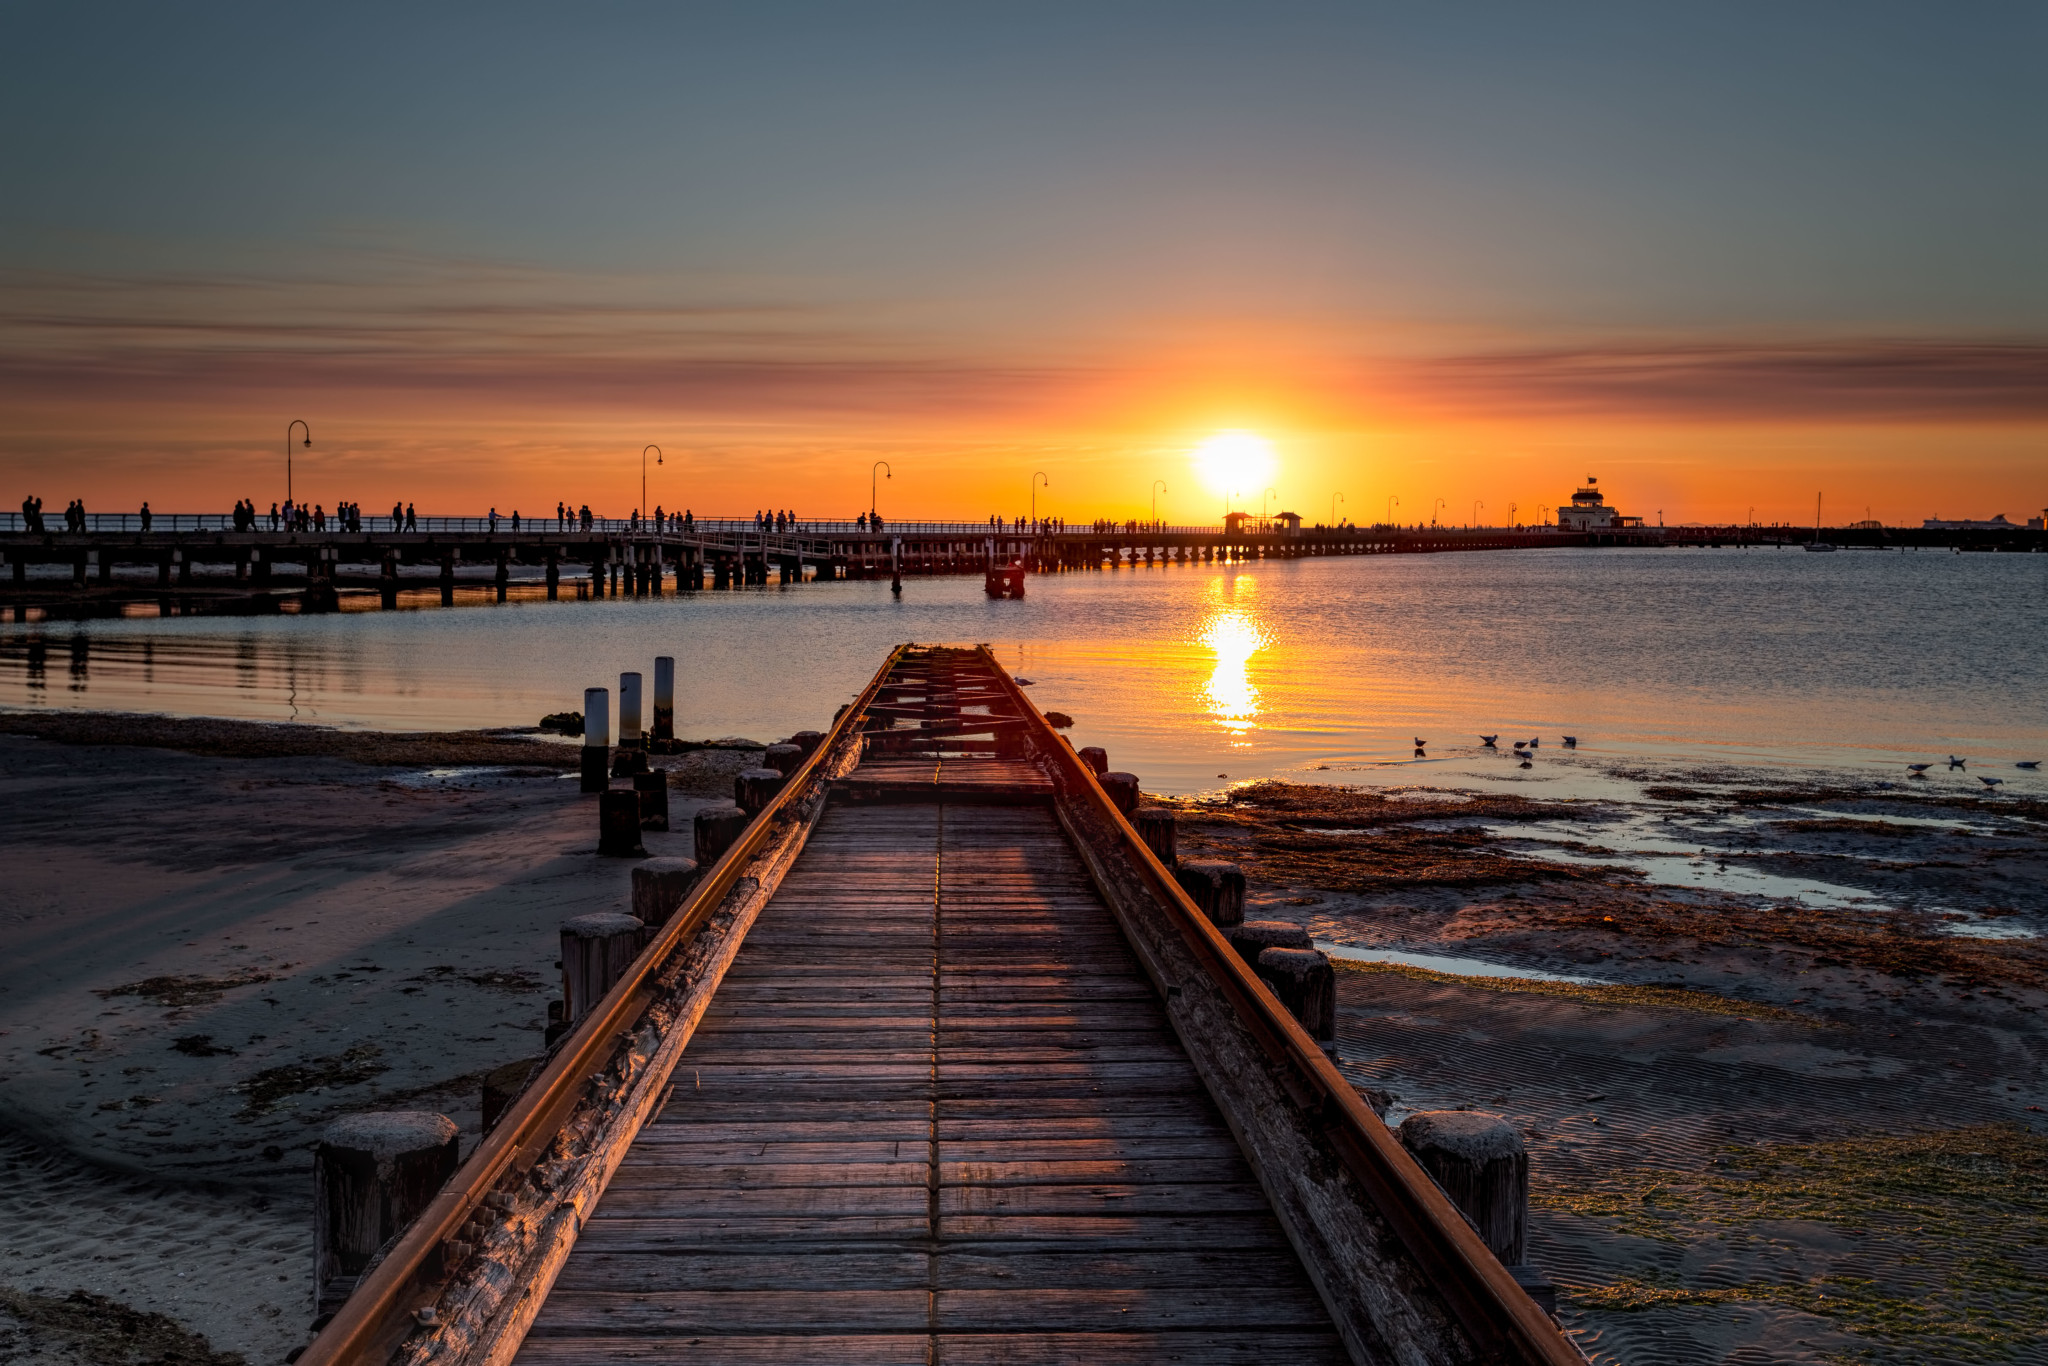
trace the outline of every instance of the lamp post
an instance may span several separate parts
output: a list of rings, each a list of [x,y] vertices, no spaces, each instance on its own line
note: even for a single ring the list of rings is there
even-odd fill
[[[1482,500],[1475,500],[1473,506],[1473,513],[1470,525],[1476,529],[1478,525],[1477,518],[1477,512],[1485,506]]]
[[[893,469],[886,460],[877,460],[871,469],[871,493],[870,524],[871,530],[875,519],[877,499],[875,471],[880,470],[887,472],[885,477],[893,478]]]
[[[643,527],[647,524],[649,509],[647,493],[646,453],[651,450],[655,452],[657,466],[664,463],[661,449],[658,445],[650,444],[642,449],[642,498],[640,509]]]
[[[1276,490],[1267,487],[1262,498],[1262,519],[1269,515],[1267,506],[1268,500],[1275,495]]]
[[[1035,535],[1037,529],[1035,511],[1035,495],[1041,479],[1045,480],[1045,484],[1049,489],[1049,476],[1041,471],[1034,471],[1030,482],[1031,496],[1031,528]]]
[[[1164,480],[1154,479],[1152,487],[1152,519],[1156,527],[1158,522],[1157,513],[1157,497],[1159,493],[1167,491],[1167,486]]]
[[[1438,510],[1447,505],[1447,500],[1440,497],[1435,499],[1432,505],[1432,526],[1438,525]]]
[[[1389,495],[1388,499],[1387,524],[1392,526],[1392,515],[1394,507],[1398,506],[1399,502],[1398,497],[1394,495]]]
[[[287,504],[293,503],[292,486],[292,432],[294,428],[304,426],[306,430],[304,445],[310,448],[310,426],[303,420],[294,420],[288,425],[285,446],[287,458]]]
[[[1344,500],[1344,495],[1340,492],[1335,492],[1332,497],[1331,527],[1335,528],[1337,524],[1336,509],[1337,504]]]
[[[1517,520],[1518,510],[1518,504],[1511,502],[1510,507],[1510,530],[1518,530],[1518,524]]]

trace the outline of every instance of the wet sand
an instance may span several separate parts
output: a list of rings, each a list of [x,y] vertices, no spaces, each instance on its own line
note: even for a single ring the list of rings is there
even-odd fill
[[[2032,803],[1800,785],[1765,790],[1743,777],[1667,789],[1647,803],[1554,803],[1416,790],[1388,797],[1323,788],[1243,787],[1228,804],[1183,808],[1183,850],[1242,861],[1250,878],[1248,917],[1290,919],[1352,949],[1598,981],[1598,986],[1340,962],[1340,1064],[1356,1083],[1393,1095],[1392,1121],[1413,1109],[1472,1108],[1506,1115],[1524,1131],[1532,1158],[1531,1258],[1561,1285],[1563,1317],[1596,1363],[2044,1361],[2048,1343],[2048,972],[2040,938],[1977,939],[1955,933],[2048,934],[2048,814]],[[1846,902],[1831,909],[1740,891],[1761,867]],[[1619,846],[1687,850],[1678,865]],[[1692,877],[1723,860],[1735,864],[1724,877]]]
[[[61,1299],[81,1289],[171,1319],[252,1363],[275,1363],[306,1338],[311,1291],[310,1144],[333,1116],[367,1108],[428,1108],[448,1113],[476,1138],[482,1072],[540,1050],[562,918],[628,904],[630,864],[597,858],[590,812],[560,761],[574,749],[520,738],[367,736],[234,723],[73,716],[78,738],[117,736],[129,744],[78,744],[0,733],[0,861],[8,889],[0,915],[0,1288]],[[731,770],[753,761],[745,750],[709,750],[657,761],[679,769],[671,834],[647,833],[651,853],[689,853],[690,813],[704,796],[729,795]],[[0,1301],[0,1354],[13,1361],[89,1359],[67,1330],[23,1326],[34,1311]],[[249,757],[267,738],[284,757]]]
[[[1536,1192],[1531,1256],[1565,1288],[1565,1317],[1598,1362],[2042,1360],[2048,1176],[2042,941],[1961,937],[2048,931],[2048,819],[2030,805],[1799,788],[1770,793],[1694,772],[1638,803],[1244,787],[1227,806],[1184,806],[1183,847],[1235,857],[1248,868],[1254,915],[1297,920],[1325,942],[1599,980],[1590,987],[1347,963],[1340,975],[1342,1066],[1405,1110],[1468,1106],[1509,1114],[1529,1135]],[[273,1363],[305,1339],[310,1295],[310,1142],[335,1114],[398,1104],[446,1111],[475,1138],[480,1073],[539,1049],[561,918],[625,903],[627,865],[596,859],[588,810],[565,767],[574,747],[506,733],[401,737],[231,723],[74,715],[0,720],[0,853],[9,886],[0,929],[0,1356],[53,1363],[105,1359],[60,1320],[149,1313],[251,1363]],[[673,758],[675,834],[647,836],[651,852],[687,852],[693,795],[723,796],[746,750],[705,750]],[[1744,892],[1740,875],[1804,879],[1839,907]]]

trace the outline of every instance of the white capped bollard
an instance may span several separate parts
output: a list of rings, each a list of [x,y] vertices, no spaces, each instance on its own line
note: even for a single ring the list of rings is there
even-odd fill
[[[651,739],[658,741],[674,740],[674,692],[675,662],[673,657],[659,655],[655,660]]]
[[[581,764],[581,791],[586,793],[603,792],[609,787],[610,751],[609,689],[588,687],[585,691],[584,710],[585,733]]]
[[[619,746],[623,749],[639,749],[643,747],[642,728],[642,675],[637,672],[627,672],[620,675],[619,690]]]

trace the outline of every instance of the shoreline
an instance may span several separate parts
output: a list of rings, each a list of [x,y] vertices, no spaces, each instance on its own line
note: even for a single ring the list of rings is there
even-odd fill
[[[1329,944],[1598,980],[1575,984],[1339,960],[1340,1066],[1393,1109],[1479,1107],[1510,1115],[1529,1137],[1533,1171],[1532,1257],[1563,1289],[1567,1320],[1597,1362],[1650,1358],[1672,1333],[1720,1354],[1748,1343],[1787,1361],[1869,1349],[1881,1360],[1960,1356],[1939,1286],[1912,1282],[1897,1238],[1868,1192],[1854,1258],[1825,1219],[1786,1222],[1714,1183],[1726,1162],[1854,1163],[1875,1144],[1921,1142],[1902,1161],[1934,1161],[1963,1135],[2020,1132],[1988,1148],[2024,1167],[2048,1130],[2042,940],[1956,936],[1954,924],[2048,931],[2048,819],[2031,804],[1842,787],[1719,783],[1693,768],[1640,802],[1262,783],[1207,801],[1177,800],[1184,856],[1233,858],[1247,870],[1249,917],[1292,919]],[[474,1141],[480,1072],[538,1050],[559,919],[626,900],[625,866],[595,859],[588,811],[564,780],[577,747],[498,732],[358,733],[295,725],[69,712],[0,715],[0,843],[21,907],[0,924],[0,1122],[11,1136],[0,1157],[18,1214],[0,1240],[0,1287],[59,1299],[81,1289],[172,1320],[252,1363],[273,1363],[304,1338],[310,1280],[309,1141],[334,1115],[402,1102],[448,1112]],[[753,751],[728,740],[654,761],[671,772],[673,834],[646,836],[650,853],[687,852],[694,802],[723,795]],[[1742,879],[1813,871],[1874,901],[1819,908],[1742,892]],[[1845,1281],[1836,1299],[1781,1291],[1848,1266],[1934,1326],[1905,1332]],[[225,1219],[251,1231],[252,1249],[220,1248],[199,1296],[159,1251],[207,1246]],[[2048,1304],[1970,1282],[2027,1332],[2048,1327]],[[1945,1257],[2003,1256],[1943,1215]],[[53,1179],[71,1195],[30,1217],[25,1200]],[[1693,851],[1679,866],[1631,867],[1668,846]],[[1636,1196],[1651,1185],[1674,1195],[1648,1212]]]

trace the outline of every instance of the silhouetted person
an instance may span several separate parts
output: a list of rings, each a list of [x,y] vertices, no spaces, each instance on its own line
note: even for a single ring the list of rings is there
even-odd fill
[[[405,506],[404,521],[404,529],[408,532],[415,532],[417,528],[417,520],[414,505],[408,502]]]

